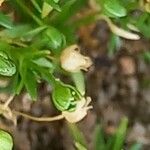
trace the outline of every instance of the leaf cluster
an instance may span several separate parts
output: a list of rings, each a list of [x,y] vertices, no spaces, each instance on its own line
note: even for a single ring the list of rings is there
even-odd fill
[[[25,87],[28,92],[33,100],[37,99],[37,94],[38,83],[44,80],[46,81],[55,88],[56,83],[53,74],[62,73],[64,72],[60,67],[59,57],[63,49],[68,45],[75,42],[75,36],[73,36],[75,31],[75,27],[73,27],[73,22],[72,17],[87,3],[86,0],[81,0],[80,2],[77,0],[71,0],[67,1],[59,0],[33,0],[29,1],[21,0],[13,0],[5,2],[8,8],[4,11],[0,11],[0,24],[1,28],[0,33],[0,52],[8,55],[9,59],[5,60],[0,54],[1,59],[0,63],[1,69],[0,67],[0,75],[3,76],[9,77],[9,83],[7,87],[0,90],[5,91],[12,93],[14,95],[19,94]],[[11,71],[10,64],[15,65],[15,71],[12,75],[8,71]],[[7,66],[8,70],[6,74],[2,73],[4,70],[4,65]],[[13,10],[10,13],[9,10]],[[63,90],[61,93],[65,93]],[[67,99],[65,95],[63,96]]]

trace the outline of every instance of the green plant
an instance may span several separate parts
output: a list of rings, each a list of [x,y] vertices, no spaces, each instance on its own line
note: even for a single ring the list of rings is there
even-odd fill
[[[54,91],[52,95],[54,103],[58,110],[63,111],[74,111],[78,100],[84,97],[84,88],[82,88],[83,91],[79,91],[81,86],[84,87],[84,83],[82,75],[75,75],[78,74],[82,74],[79,69],[87,68],[92,64],[89,58],[79,54],[81,52],[75,50],[80,48],[77,45],[71,46],[67,48],[69,56],[65,57],[65,47],[76,41],[69,42],[66,40],[67,36],[59,29],[63,29],[63,24],[67,25],[71,16],[81,7],[85,4],[84,0],[80,2],[73,0],[66,2],[53,1],[45,0],[44,2],[32,0],[30,3],[26,2],[17,0],[15,1],[7,1],[9,7],[15,8],[14,11],[18,12],[19,10],[20,17],[19,21],[13,20],[5,14],[1,12],[0,21],[0,25],[4,27],[4,29],[0,31],[0,75],[10,77],[11,79],[10,84],[5,89],[14,96],[20,94],[21,90],[25,87],[27,91],[30,95],[33,100],[37,100],[37,82],[43,80],[47,82],[52,86]],[[53,75],[58,72],[63,73],[69,75],[71,73],[76,84],[76,88],[70,85],[64,83]],[[69,64],[72,60],[70,62],[72,55],[82,62],[77,63],[75,68],[71,70],[71,67],[75,67]],[[78,7],[71,12],[68,17],[68,8],[77,5]],[[28,5],[32,2],[32,6],[30,9],[25,5]],[[80,80],[81,82],[77,84],[77,80]],[[70,65],[69,69],[66,67]],[[70,61],[68,64],[67,60]],[[59,24],[59,27],[56,26]],[[49,20],[49,16],[51,17]],[[62,58],[60,61],[60,57]]]
[[[114,134],[108,136],[104,133],[103,129],[99,126],[98,125],[96,129],[95,130],[95,135],[96,133],[95,140],[95,150],[120,150],[124,149],[124,145],[126,137],[128,121],[127,118],[123,118],[120,123],[120,124],[118,128]],[[129,150],[133,150],[133,149],[137,150],[141,150],[141,144],[137,143],[136,143],[131,146],[130,146]]]
[[[127,126],[128,122],[127,118],[123,118],[121,121],[121,122],[115,134],[111,135],[108,138],[107,136],[107,140],[105,143],[105,136],[103,132],[102,128],[98,127],[96,130],[95,146],[95,149],[98,150],[100,149],[105,150],[119,150],[123,149],[124,146],[123,146],[126,134]]]
[[[150,2],[147,0],[98,0],[90,0],[90,3],[91,7],[95,13],[95,20],[101,20],[101,19],[106,21],[110,29],[114,35],[111,36],[110,41],[108,45],[108,48],[110,56],[112,56],[118,48],[120,45],[121,38],[123,38],[131,40],[139,40],[141,37],[141,33],[145,38],[149,39],[150,37],[150,27],[149,29],[150,23]]]
[[[137,0],[131,0],[133,1],[126,0],[128,1],[123,0],[119,1],[120,0],[111,0],[113,1],[105,0],[96,0],[97,5],[98,3],[100,8],[96,11],[101,15],[103,15],[108,16],[105,18],[109,26],[112,31],[113,32],[122,37],[129,39],[136,40],[140,38],[139,36],[131,36],[134,35],[130,32],[124,32],[124,30],[125,29],[128,30],[135,31],[143,33],[146,38],[147,36],[148,35],[144,33],[146,32],[142,32],[147,29],[147,32],[150,32],[150,31],[147,27],[148,27],[149,21],[150,4],[149,1]],[[115,23],[120,24],[121,27],[120,30],[116,25],[113,24]],[[140,13],[136,15],[135,14],[136,12]],[[107,19],[110,18],[111,20]],[[122,28],[124,28],[124,29],[121,29]],[[127,33],[129,34],[126,34]]]
[[[129,29],[133,31],[140,32],[147,38],[149,38],[150,32],[149,26],[150,22],[149,15],[150,10],[149,1],[139,0],[141,1],[134,0],[130,1],[122,0],[123,1],[115,0],[111,1],[107,0],[91,0],[92,13],[80,19],[74,17],[77,12],[87,5],[89,1],[85,0],[33,0],[29,1],[21,0],[0,0],[0,6],[4,2],[6,6],[5,10],[0,12],[0,24],[1,28],[0,33],[0,77],[8,79],[8,85],[5,87],[0,87],[0,92],[7,92],[11,97],[4,103],[0,103],[0,114],[6,118],[13,121],[16,125],[16,119],[18,115],[37,121],[51,121],[63,119],[65,118],[68,122],[75,123],[81,120],[87,115],[87,111],[93,107],[89,105],[91,100],[89,97],[85,98],[85,86],[83,74],[81,70],[86,70],[92,65],[91,58],[83,56],[80,52],[80,48],[75,44],[77,38],[75,35],[75,31],[80,25],[103,19],[105,20],[113,33],[111,40],[108,46],[110,50],[110,55],[115,52],[115,49],[120,46],[121,41],[119,37],[121,37],[133,40],[137,40],[141,37],[137,34],[125,30]],[[52,100],[55,107],[61,112],[60,115],[52,117],[40,118],[34,117],[15,110],[9,106],[9,105],[16,95],[19,95],[23,89],[26,89],[33,101],[36,101],[38,96],[37,87],[41,81],[44,81],[52,87]],[[62,74],[72,78],[74,85],[67,84],[58,78],[58,74]],[[134,13],[138,9],[140,13],[137,18]],[[84,148],[80,142],[76,142],[77,147],[81,147]],[[114,25],[118,23],[121,27]],[[71,58],[76,58],[75,60]]]
[[[128,121],[127,118],[123,118],[120,123],[119,127],[116,130],[114,134],[108,135],[104,132],[103,127],[98,124],[95,129],[94,134],[95,132],[95,136],[94,141],[92,141],[94,144],[94,150],[123,150],[125,146],[124,145],[126,137]],[[74,140],[75,148],[76,146],[77,150],[87,150],[87,143],[85,139],[85,138],[82,133],[78,128],[76,125],[68,125],[71,134]],[[129,149],[130,150],[140,150],[142,149],[142,145],[140,143],[136,143],[132,145],[131,145]]]

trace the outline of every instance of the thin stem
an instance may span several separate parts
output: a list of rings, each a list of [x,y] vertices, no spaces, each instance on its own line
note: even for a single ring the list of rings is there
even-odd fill
[[[110,21],[112,20],[110,19],[106,16],[102,15],[100,15],[96,18],[98,19],[102,19],[106,21],[111,31],[115,34],[121,37],[132,40],[139,40],[140,38],[140,36],[139,35],[125,30],[119,27],[112,23],[114,22]]]
[[[41,21],[29,8],[25,6],[26,5],[22,3],[22,0],[16,0],[16,1],[20,7],[34,19],[37,23],[37,24],[41,26],[42,25],[43,25],[42,19]]]
[[[10,96],[8,100],[5,102],[3,106],[5,107],[3,108],[7,108],[10,103],[11,103],[14,98],[14,95]]]
[[[63,115],[59,115],[52,117],[37,117],[31,116],[27,114],[17,111],[13,110],[13,113],[19,116],[22,116],[28,119],[39,122],[49,122],[63,119],[65,117]]]

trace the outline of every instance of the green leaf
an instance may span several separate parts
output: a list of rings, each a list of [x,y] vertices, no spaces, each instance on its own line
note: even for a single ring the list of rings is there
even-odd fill
[[[61,10],[60,6],[57,4],[59,1],[60,0],[54,0],[56,1],[50,0],[44,0],[43,4],[42,13],[42,18],[44,18],[48,16],[50,12],[51,13],[53,10],[54,9],[60,12]]]
[[[94,149],[97,150],[108,150],[106,148],[104,136],[102,128],[98,125],[97,126],[95,130],[95,137],[94,141],[95,145],[94,143]]]
[[[75,143],[79,143],[75,146],[84,147],[85,148],[87,146],[85,138],[83,134],[80,130],[76,124],[72,124],[68,123],[68,127],[71,135],[73,138],[75,142]],[[83,149],[78,149],[81,150]]]
[[[134,146],[133,144],[129,150],[142,150],[142,144],[139,143],[135,143]]]
[[[79,142],[75,142],[75,147],[76,145],[77,150],[87,150],[87,148],[86,148],[81,144]]]
[[[105,0],[104,3],[104,9],[106,14],[107,12],[106,16],[107,15],[111,17],[114,17],[112,16],[117,17],[122,17],[126,16],[127,12],[125,8],[120,4],[118,0]]]
[[[52,0],[56,3],[57,3],[61,0]]]
[[[35,0],[31,0],[31,1],[33,5],[37,10],[37,11],[41,13],[42,11],[42,10],[39,5],[37,1]]]
[[[20,83],[19,73],[16,73],[14,77],[12,79],[10,83],[10,87],[11,91],[13,94],[13,95],[20,94],[20,92],[23,86],[22,85],[20,90],[20,85],[21,81]]]
[[[44,67],[52,69],[53,68],[53,64],[45,58],[40,58],[32,60],[32,62],[41,67]]]
[[[19,85],[23,85],[22,84],[25,85],[26,88],[29,94],[33,100],[36,100],[37,96],[37,88],[36,79],[34,74],[31,69],[32,68],[28,66],[32,65],[30,64],[30,60],[28,59],[23,59],[20,61],[19,72],[21,76],[21,80],[20,83],[22,83]]]
[[[24,39],[29,39],[29,40],[36,36],[48,27],[46,26],[41,26],[35,29],[33,29],[25,33],[23,36]]]
[[[118,129],[117,130],[114,143],[113,150],[121,150],[125,139],[126,133],[127,128],[128,120],[127,118],[123,118],[121,121],[121,122]]]
[[[115,138],[115,136],[113,135],[109,135],[111,136],[107,137],[106,150],[112,150]]]
[[[17,25],[15,26],[14,26],[10,29],[6,29],[1,31],[0,34],[1,37],[14,38],[18,38],[22,36],[28,32],[32,29],[30,25]]]
[[[53,18],[53,23],[57,26],[63,25],[70,20],[68,19],[70,18],[74,15],[80,10],[81,10],[81,8],[85,6],[88,1],[86,0],[68,0],[70,1],[65,1],[64,5],[62,5],[61,9],[61,13],[58,12],[58,14],[57,12],[55,18]]]
[[[37,85],[36,78],[34,74],[31,70],[28,69],[28,71],[26,73],[24,81],[25,86],[32,99],[35,100],[37,99]]]
[[[49,14],[53,9],[53,7],[46,2],[43,2],[43,4],[41,16],[43,18],[47,17]]]
[[[146,38],[150,38],[150,27],[149,29],[150,23],[150,14],[148,13],[142,13],[141,16],[140,14],[136,20],[135,26],[136,24],[136,26],[140,31]]]
[[[150,51],[144,51],[142,54],[142,58],[146,61],[144,62],[150,63]]]
[[[130,10],[130,13],[133,9],[133,11],[137,9],[139,6],[139,2],[138,4],[137,0],[122,0],[120,1],[123,7],[124,6],[128,11],[129,12]]]
[[[13,146],[13,141],[11,136],[9,136],[11,135],[6,132],[2,130],[0,130],[0,149],[3,150],[12,150]]]
[[[0,13],[0,25],[6,28],[11,29],[13,26],[13,24],[10,18],[6,15],[1,12]]]
[[[51,0],[45,0],[45,2],[47,2],[51,7],[52,5],[52,8],[58,11],[61,11],[61,9],[59,5],[57,3],[59,2],[56,3],[55,1]]]
[[[119,36],[116,35],[112,33],[110,39],[108,43],[108,53],[111,58],[114,54],[115,54],[118,49],[119,51],[119,49],[121,46],[121,41],[119,37]]]
[[[46,31],[45,33],[44,31],[44,36],[47,40],[48,43],[47,44],[49,48],[50,48],[52,52],[56,54],[60,53],[62,49],[60,49],[64,46],[65,42],[65,39],[62,33],[60,33],[57,29],[53,27],[49,27]]]

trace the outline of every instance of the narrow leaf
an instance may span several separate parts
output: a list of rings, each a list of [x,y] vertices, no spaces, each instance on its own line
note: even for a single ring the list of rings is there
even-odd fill
[[[87,150],[87,148],[86,148],[81,144],[79,142],[75,142],[75,147],[76,145],[77,150]]]
[[[93,149],[98,150],[106,150],[106,148],[104,136],[102,128],[99,126],[97,126],[95,130],[95,134],[94,145],[95,148]]]
[[[53,7],[53,9],[58,10],[56,11],[61,11],[61,9],[59,5],[55,2],[51,0],[45,0],[49,5]]]
[[[142,150],[142,144],[138,143],[137,143],[132,146],[131,147],[129,150]]]
[[[27,39],[31,39],[40,33],[45,29],[48,27],[45,26],[41,26],[35,29],[33,29],[27,32],[23,35],[23,38]]]
[[[31,1],[33,5],[37,10],[37,11],[41,13],[42,11],[39,5],[36,0],[31,0]]]
[[[44,67],[52,69],[53,68],[53,64],[45,58],[37,58],[39,59],[35,59],[31,61],[33,62],[37,65],[41,67]]]
[[[11,29],[13,26],[13,24],[10,18],[11,17],[9,17],[1,12],[0,13],[0,25],[6,28],[7,28]]]
[[[24,82],[26,88],[32,99],[35,100],[37,99],[37,84],[35,76],[31,70],[28,70],[25,77]]]
[[[123,118],[118,129],[117,130],[115,139],[114,143],[115,141],[114,145],[113,150],[121,150],[122,147],[125,139],[126,133],[127,128],[128,120],[127,118]]]

